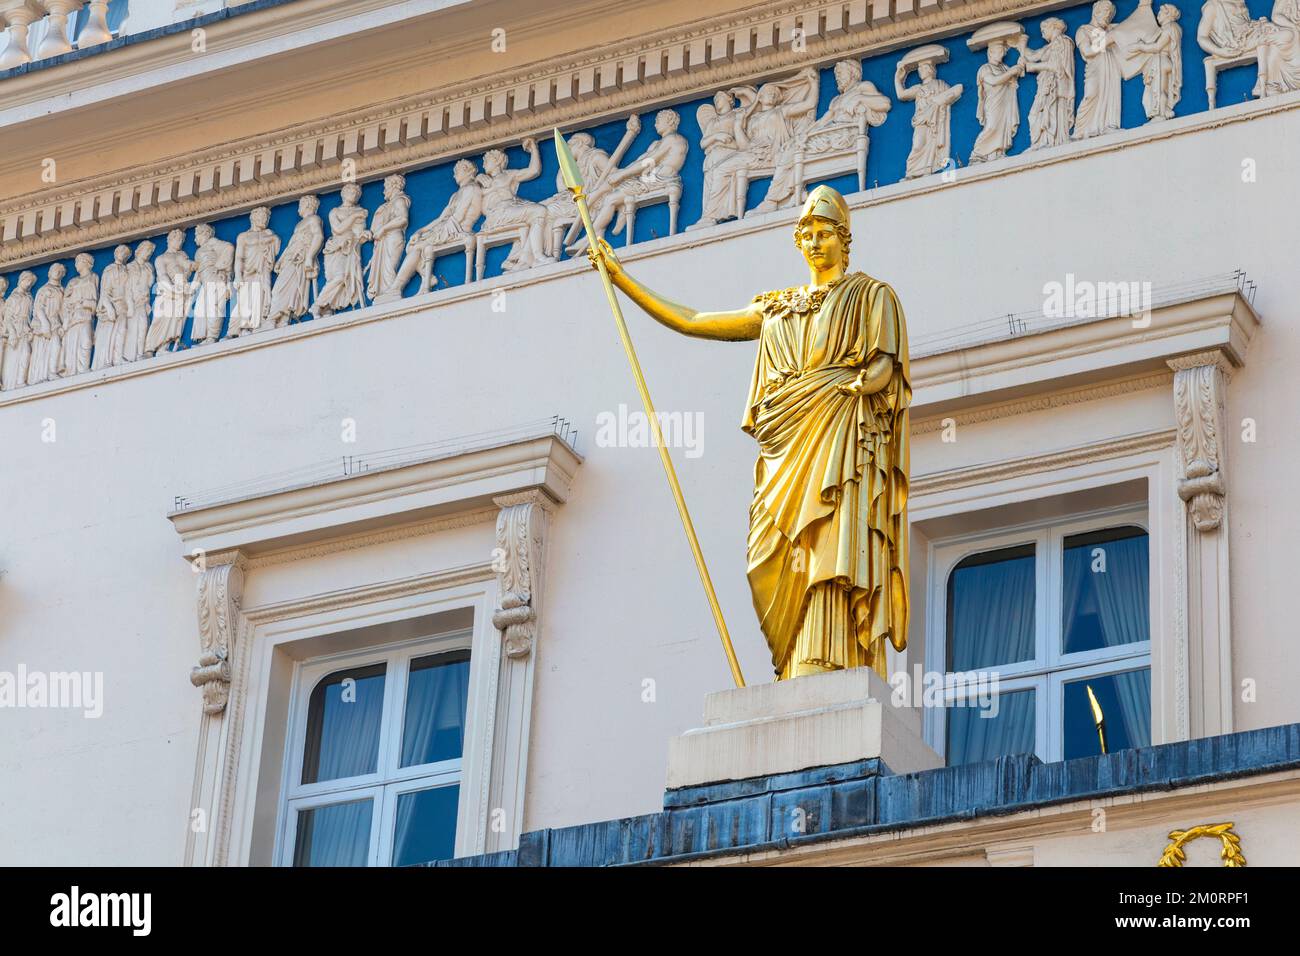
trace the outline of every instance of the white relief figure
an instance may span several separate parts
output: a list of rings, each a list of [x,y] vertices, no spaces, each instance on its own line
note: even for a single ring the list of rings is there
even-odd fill
[[[455,244],[470,241],[474,225],[482,215],[484,194],[474,162],[468,159],[461,159],[453,167],[453,177],[458,187],[438,217],[412,234],[406,244],[405,254],[393,280],[375,299],[376,303],[394,301],[400,298],[406,285],[418,270],[421,280],[417,295],[429,291],[437,282],[433,274],[433,265],[437,252]]]
[[[521,144],[530,157],[529,165],[523,169],[509,170],[507,153],[499,149],[493,149],[484,154],[482,161],[484,172],[476,177],[483,190],[482,202],[485,217],[479,233],[490,233],[518,226],[521,231],[521,240],[510,243],[510,251],[502,266],[502,272],[521,270],[555,261],[554,257],[546,254],[546,239],[545,234],[547,211],[541,204],[520,198],[517,194],[521,185],[536,178],[541,172],[540,154],[535,140],[529,137]]]
[[[1090,22],[1080,27],[1076,34],[1076,42],[1084,64],[1084,92],[1077,110],[1072,139],[1081,140],[1117,131],[1121,126],[1123,82],[1143,72],[1148,56],[1135,50],[1136,46],[1159,29],[1151,9],[1151,0],[1141,0],[1133,14],[1120,24],[1114,24],[1115,4],[1110,0],[1099,0],[1093,5]]]
[[[214,343],[220,335],[225,318],[226,307],[231,293],[231,280],[234,258],[234,245],[217,237],[213,226],[207,222],[195,227],[196,250],[194,260],[194,273],[190,288],[193,320],[190,338],[193,345]]]
[[[317,258],[324,243],[323,225],[318,215],[319,199],[313,195],[301,197],[298,207],[300,219],[274,268],[277,277],[273,285],[268,319],[274,328],[280,328],[299,319],[309,312],[314,282],[318,275]]]
[[[250,228],[236,237],[232,282],[234,295],[227,338],[241,336],[270,326],[269,319],[273,269],[280,250],[280,238],[269,228],[270,208],[263,206],[252,210],[250,214]]]
[[[1067,36],[1065,22],[1058,17],[1048,17],[1041,22],[1040,31],[1046,45],[1035,50],[1028,47],[1028,38],[1023,33],[1017,42],[1027,72],[1036,76],[1036,93],[1029,113],[1030,151],[1069,143],[1074,118],[1075,96],[1075,50],[1073,41]]]
[[[700,106],[696,114],[701,133],[700,146],[704,153],[702,214],[699,220],[687,227],[687,231],[708,227],[743,215],[743,210],[738,203],[736,180],[741,157],[739,143],[744,115],[736,106],[734,91],[718,91],[711,102]]]
[[[765,83],[758,89],[757,96],[743,108],[739,146],[746,161],[745,170],[771,170],[771,178],[766,195],[751,213],[761,214],[796,203],[795,165],[807,133],[814,124],[820,84],[818,71],[809,66],[788,80]],[[743,95],[744,88],[737,88],[738,97]],[[742,194],[738,201],[743,206],[745,198]]]
[[[156,291],[152,320],[146,336],[144,354],[150,356],[176,346],[180,340],[187,315],[190,295],[190,276],[194,269],[194,263],[183,250],[185,231],[176,228],[168,234],[166,251],[158,257],[156,264],[157,272]]]
[[[4,302],[1,325],[6,344],[3,360],[0,364],[0,388],[7,390],[23,387],[27,382],[32,351],[32,334],[31,321],[33,301],[32,290],[37,278],[34,272],[24,271],[20,275],[15,289]]]
[[[1018,80],[1026,73],[1026,67],[1022,52],[1015,66],[1005,64],[1005,56],[1009,47],[1015,44],[1018,50],[1024,35],[1019,23],[1001,22],[982,27],[968,41],[968,47],[973,50],[987,47],[987,62],[977,71],[977,119],[981,126],[981,131],[974,144],[968,163],[975,164],[1005,157],[1019,128]]]
[[[323,245],[325,282],[310,311],[317,318],[364,304],[364,275],[362,265],[362,247],[372,236],[366,228],[368,211],[360,205],[361,187],[354,182],[349,182],[342,187],[342,203],[329,214],[331,233],[329,240]]]
[[[912,119],[913,142],[906,164],[905,179],[912,179],[938,172],[950,164],[950,139],[951,107],[961,96],[964,88],[962,84],[951,85],[937,76],[937,63],[946,62],[949,52],[942,46],[928,45],[913,50],[899,61],[895,73],[895,91],[899,101],[915,101],[915,107]],[[911,87],[905,86],[907,74],[914,65],[920,81]]]
[[[50,265],[47,274],[47,281],[35,295],[32,324],[34,336],[33,352],[28,377],[28,384],[36,384],[57,378],[61,370],[62,348],[62,309],[65,291],[62,284],[67,272],[65,265],[56,262]]]
[[[2,381],[2,373],[4,357],[6,350],[6,340],[4,334],[2,319],[3,311],[3,304],[8,286],[8,280],[5,276],[0,276],[0,381]]]
[[[1149,41],[1133,45],[1135,51],[1149,55],[1142,73],[1144,86],[1143,105],[1149,123],[1174,118],[1175,108],[1181,97],[1182,75],[1181,47],[1182,31],[1178,23],[1180,12],[1176,6],[1166,3],[1159,8],[1157,19],[1160,29]]]
[[[90,368],[92,347],[92,320],[96,311],[99,295],[98,278],[94,272],[94,259],[89,253],[81,253],[75,259],[76,276],[67,283],[64,292],[62,312],[63,342],[63,353],[60,361],[61,373],[65,377],[86,372]]]
[[[126,319],[129,307],[127,263],[132,255],[129,246],[119,244],[114,251],[114,261],[105,268],[100,279],[99,300],[96,309],[92,370],[107,368],[120,363],[124,340]]]
[[[1217,68],[1253,58],[1257,64],[1257,81],[1251,93],[1257,98],[1300,90],[1300,2],[1296,0],[1275,0],[1271,20],[1253,20],[1243,0],[1207,0],[1202,7],[1197,33],[1197,43],[1205,53],[1207,91],[1211,108],[1215,106]]]
[[[156,246],[146,239],[138,245],[133,260],[127,265],[128,283],[128,311],[123,333],[122,361],[129,362],[135,361],[144,356],[152,306],[152,294],[155,280],[154,269],[151,259]]]
[[[373,303],[378,301],[383,294],[394,286],[405,248],[411,201],[404,190],[406,182],[404,175],[392,174],[383,181],[384,200],[376,210],[371,223],[372,256],[368,266],[367,291]]]
[[[822,155],[853,151],[859,131],[869,127],[878,127],[884,123],[892,106],[892,101],[871,82],[862,80],[862,62],[856,58],[838,61],[833,67],[838,91],[828,105],[827,111],[807,130],[802,150],[807,161]]]
[[[592,219],[596,235],[603,237],[612,220],[612,234],[617,235],[626,227],[630,207],[643,197],[668,195],[674,206],[680,197],[682,188],[680,172],[685,162],[689,148],[687,140],[678,131],[680,118],[676,110],[664,109],[655,114],[655,130],[660,137],[651,143],[641,155],[626,167],[609,171],[604,180],[605,190],[597,204],[592,207]],[[586,232],[568,248],[571,254],[587,246]],[[630,243],[634,240],[629,232],[626,241]]]
[[[589,209],[595,209],[609,190],[607,176],[616,169],[641,128],[639,117],[634,113],[628,118],[623,136],[612,155],[597,147],[591,134],[583,132],[574,133],[568,140],[568,145],[580,172]],[[547,211],[546,231],[548,255],[558,257],[565,241],[566,229],[570,239],[580,226],[579,216],[573,194],[565,187],[562,172],[556,175],[556,193],[541,202]]]

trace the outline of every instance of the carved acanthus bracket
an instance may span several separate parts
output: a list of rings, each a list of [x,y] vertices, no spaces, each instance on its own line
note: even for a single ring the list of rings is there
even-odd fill
[[[493,625],[503,632],[504,650],[509,658],[524,658],[532,651],[537,629],[537,602],[544,560],[545,535],[553,503],[544,493],[535,490],[493,499],[500,508],[496,529],[497,546],[493,554],[493,569],[499,574],[500,606],[493,614]]]
[[[223,713],[229,697],[231,677],[230,658],[243,617],[240,607],[244,581],[243,560],[238,551],[218,556],[204,555],[196,558],[197,588],[197,611],[201,651],[198,664],[191,672],[190,679],[195,686],[203,689],[204,714],[215,715]]]
[[[1230,367],[1222,353],[1216,351],[1180,357],[1167,362],[1175,370],[1174,399],[1182,470],[1178,480],[1178,494],[1187,504],[1195,526],[1200,533],[1217,530],[1222,522],[1226,486],[1224,477],[1223,438],[1225,431],[1224,408],[1224,390]]]

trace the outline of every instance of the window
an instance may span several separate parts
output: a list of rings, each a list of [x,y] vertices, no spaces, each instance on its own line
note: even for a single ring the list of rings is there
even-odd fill
[[[454,857],[470,674],[469,633],[348,656],[337,656],[304,664],[295,687],[292,734],[282,814],[279,863],[296,866],[404,865]]]
[[[935,605],[942,609],[942,646],[929,652],[930,669],[946,672],[943,709],[930,728],[931,742],[953,766],[1009,754],[1033,752],[1046,762],[1150,745],[1151,733],[1148,537],[1144,512],[1125,511],[939,544],[934,551],[938,567],[948,569]],[[996,687],[996,706],[987,706],[991,697],[971,691]],[[981,674],[996,678],[996,684],[978,680]]]

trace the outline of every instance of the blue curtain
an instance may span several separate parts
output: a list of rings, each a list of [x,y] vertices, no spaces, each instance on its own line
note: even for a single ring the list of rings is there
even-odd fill
[[[295,845],[294,865],[299,867],[366,866],[368,861],[373,800],[367,799],[325,806],[299,812]]]
[[[983,711],[977,706],[949,706],[946,712],[947,724],[947,764],[951,766],[982,761],[1005,755],[1034,752],[1036,739],[1035,690],[1005,692],[998,696],[998,711],[996,716],[983,716]]]
[[[459,785],[450,785],[400,794],[398,801],[392,865],[399,866],[453,858],[458,807]]]
[[[1070,653],[1141,642],[1149,639],[1149,580],[1148,537],[1142,533],[1111,540],[1092,535],[1066,539],[1063,573],[1063,615],[1064,653]],[[1100,551],[1104,558],[1104,571],[1093,571],[1094,551]],[[1071,545],[1071,540],[1082,540],[1081,544]]]
[[[383,705],[386,664],[380,664],[336,672],[323,679],[313,690],[309,705],[302,779],[303,784],[373,773],[377,766]]]
[[[465,716],[467,705],[469,669],[469,653],[464,651],[412,660],[408,685],[403,732],[401,767],[416,766],[459,757],[463,752]]]
[[[949,669],[957,672],[1034,659],[1035,653],[1035,559],[1031,549],[1028,555],[967,565],[968,558],[955,568],[949,579]]]

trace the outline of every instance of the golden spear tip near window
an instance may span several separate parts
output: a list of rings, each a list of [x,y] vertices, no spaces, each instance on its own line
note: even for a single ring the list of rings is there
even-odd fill
[[[645,379],[603,258],[599,253],[601,247],[592,222],[584,193],[580,170],[567,144],[559,130],[555,128],[554,136],[556,152],[565,186],[572,192],[579,215],[587,235],[589,246],[606,291],[607,297],[665,472],[727,659],[736,687],[744,687],[745,683],[702,552],[692,521],[690,517]]]
[[[1103,712],[1097,699],[1090,685],[1084,685],[1088,697],[1094,721],[1098,733],[1102,755],[1108,753],[1107,743],[1105,733],[1105,721]]]

